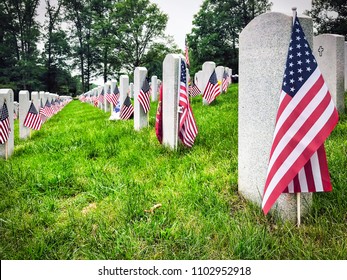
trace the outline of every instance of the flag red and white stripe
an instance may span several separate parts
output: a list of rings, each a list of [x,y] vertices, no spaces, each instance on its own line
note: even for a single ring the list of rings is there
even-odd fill
[[[129,119],[132,115],[134,111],[134,109],[133,107],[130,99],[129,96],[127,96],[120,110],[120,118],[121,120],[125,120]]]
[[[180,80],[179,95],[179,136],[183,144],[188,147],[192,147],[196,138],[198,131],[191,107],[189,101],[187,89],[186,72],[186,66],[185,62],[181,59],[179,75]]]
[[[10,126],[8,110],[6,102],[6,100],[3,105],[0,109],[0,144],[3,144],[7,142],[8,141],[11,130]]]
[[[294,193],[299,192],[316,192],[332,190],[324,147],[324,142],[338,122],[338,114],[328,89],[300,25],[299,20],[295,18],[285,71],[277,116],[266,181],[264,191],[262,207],[266,215],[282,192]]]
[[[120,95],[119,90],[117,86],[116,84],[115,87],[112,93],[110,88],[109,86],[106,94],[105,97],[107,101],[111,104],[113,104],[113,106],[117,106],[117,105],[119,98]]]
[[[35,107],[33,102],[31,102],[31,104],[29,108],[29,110],[25,118],[23,125],[29,128],[36,130],[40,130],[40,129],[42,125],[42,120],[38,112]]]
[[[209,81],[208,81],[203,94],[203,98],[208,102],[208,104],[212,103],[215,99],[221,92],[220,84],[218,82],[215,70],[214,69],[210,77]]]
[[[138,100],[141,105],[145,114],[146,113],[150,110],[150,87],[147,79],[145,77],[145,79],[142,86],[139,94],[138,95]]]

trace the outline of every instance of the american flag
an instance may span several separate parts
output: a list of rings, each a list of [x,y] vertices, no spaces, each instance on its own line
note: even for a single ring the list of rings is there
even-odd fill
[[[329,91],[310,48],[297,17],[295,17],[290,41],[279,106],[276,119],[276,123],[264,192],[262,207],[266,215],[281,193],[311,192],[332,191],[324,146],[324,142],[338,122],[338,114]]]
[[[196,124],[191,107],[189,101],[187,90],[186,79],[186,66],[185,61],[181,60],[180,78],[179,99],[179,136],[183,144],[189,147],[192,147],[198,132]]]
[[[222,87],[222,91],[225,92],[226,92],[227,89],[229,84],[229,75],[225,70],[223,74]]]
[[[29,108],[29,110],[25,118],[23,125],[29,128],[36,130],[40,130],[42,124],[42,120],[38,112],[35,107],[33,102],[31,102],[31,104]]]
[[[214,101],[217,96],[221,93],[220,85],[218,82],[215,70],[213,70],[213,71],[203,93],[203,97],[208,103],[209,104],[213,101]]]
[[[57,109],[55,101],[52,99],[51,103],[51,107],[52,115],[57,113]]]
[[[13,119],[16,120],[18,118],[17,113],[15,108],[13,114]]]
[[[191,84],[189,86],[189,95],[193,97],[197,96],[201,94],[201,91],[200,90],[194,82],[195,81],[191,80]]]
[[[47,98],[45,106],[45,112],[47,117],[50,117],[54,114],[51,104]]]
[[[104,103],[104,88],[102,88],[102,90],[98,97],[98,101],[102,104]]]
[[[117,85],[115,85],[115,87],[112,93],[111,94],[111,90],[109,86],[108,88],[105,98],[106,96],[106,100],[110,103],[114,105],[112,106],[116,106],[118,102],[120,94]]]
[[[39,111],[42,121],[45,122],[48,116],[46,115],[45,106],[43,106],[43,103],[41,98],[40,103],[40,109]]]
[[[150,110],[150,87],[147,79],[146,77],[143,83],[142,87],[139,94],[138,95],[138,100],[141,105],[145,114],[146,113]]]
[[[130,99],[129,96],[127,96],[121,108],[120,113],[120,119],[125,120],[129,119],[132,115],[134,111],[134,109],[133,107]]]
[[[187,67],[190,68],[189,53],[189,49],[187,41],[187,39],[185,39],[185,56]]]
[[[0,144],[4,144],[9,138],[10,133],[11,129],[10,126],[8,110],[6,102],[6,100],[0,110]]]

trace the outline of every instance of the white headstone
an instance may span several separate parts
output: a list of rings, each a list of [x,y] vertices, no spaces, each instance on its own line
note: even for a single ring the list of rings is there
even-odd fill
[[[344,83],[344,69],[345,65],[344,58],[344,41],[344,36],[332,34],[321,34],[313,38],[313,52],[323,76],[331,94],[332,98],[335,103],[337,109],[340,113],[344,112],[344,94],[345,90]]]
[[[282,82],[291,33],[293,16],[272,12],[263,14],[253,19],[240,34],[239,63],[239,84],[238,125],[238,190],[246,198],[261,206],[273,136]],[[282,194],[272,209],[277,209],[279,214],[282,218],[294,221],[296,216],[296,196],[292,194]],[[312,38],[313,34],[312,19],[308,17],[298,16],[308,41],[312,46]],[[311,203],[312,194],[302,194],[301,204],[302,214],[307,211]]]
[[[31,130],[23,125],[31,103],[29,97],[29,91],[25,90],[23,90],[19,92],[19,135],[20,139],[26,139],[29,135]]]
[[[203,71],[201,70],[197,72],[196,79],[197,79],[196,84],[200,90],[202,94],[204,91],[204,86],[203,81],[204,83],[203,75]]]
[[[204,62],[202,66],[203,75],[202,76],[202,87],[201,92],[204,93],[205,87],[206,87],[209,80],[212,74],[216,67],[214,62],[208,61],[206,62]],[[209,105],[207,101],[203,98],[203,104],[205,105]]]
[[[151,79],[151,99],[153,102],[158,100],[158,81],[157,76],[152,76]]]
[[[162,111],[163,133],[163,145],[166,145],[172,149],[176,149],[178,144],[178,86],[179,88],[178,74],[180,55],[176,54],[167,54],[163,62],[163,90]]]
[[[130,96],[129,94],[130,98],[134,98],[134,83],[130,83],[129,88],[130,92]]]
[[[11,130],[9,136],[7,143],[1,144],[0,145],[0,157],[6,158],[6,145],[7,147],[7,157],[11,156],[14,150],[14,124],[13,115],[14,109],[13,105],[14,99],[14,94],[12,90],[10,89],[0,89],[0,107],[2,107],[4,103],[5,99],[8,110],[10,127]]]
[[[129,92],[129,79],[128,75],[121,75],[120,78],[120,89],[119,87],[120,95],[120,106],[122,106]]]
[[[39,112],[40,108],[40,104],[39,93],[37,91],[33,91],[32,93],[31,91],[31,100],[32,100],[37,111]]]
[[[136,67],[134,73],[134,129],[138,131],[139,130],[144,127],[148,127],[148,117],[147,115],[149,112],[146,114],[138,100],[138,96],[144,81],[146,78],[147,73],[147,69],[144,67]]]

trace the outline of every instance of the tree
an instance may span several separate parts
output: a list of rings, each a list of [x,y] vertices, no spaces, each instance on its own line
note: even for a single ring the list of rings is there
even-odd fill
[[[45,28],[46,33],[45,35],[46,39],[45,48],[45,66],[46,70],[44,75],[44,79],[47,91],[52,92],[61,92],[63,86],[65,89],[65,86],[59,82],[58,76],[62,74],[64,69],[69,69],[67,62],[69,58],[70,51],[70,47],[67,41],[67,36],[65,32],[61,27],[62,17],[61,18],[62,5],[62,1],[57,1],[57,6],[53,6],[50,0],[46,0],[46,16],[47,20]]]
[[[188,43],[190,48],[191,62],[191,67],[192,73],[196,72],[204,62],[209,60],[213,61],[217,64],[228,66],[237,71],[238,67],[238,35],[242,30],[253,18],[262,13],[270,10],[271,6],[268,0],[205,0],[202,5],[198,13],[194,17],[192,32],[188,36]]]
[[[8,68],[9,72],[6,73],[9,81],[13,83],[13,89],[26,89],[30,91],[34,89],[42,86],[40,79],[42,69],[38,66],[38,53],[36,43],[40,34],[39,29],[39,25],[35,18],[39,0],[6,0],[8,1],[1,1],[0,8],[2,15],[6,21],[2,27],[2,39],[5,45],[0,49],[4,52],[3,66],[10,62],[12,63],[12,67]],[[5,69],[0,72],[6,72]]]
[[[162,77],[162,64],[164,59],[167,54],[172,53],[180,53],[181,51],[178,47],[174,42],[172,37],[168,37],[164,42],[157,42],[152,44],[148,51],[144,56],[142,65],[146,67],[148,71],[148,76],[151,77],[152,75],[156,75],[157,77],[161,79]]]
[[[160,10],[157,5],[152,3],[148,0],[122,0],[117,5],[117,11],[120,21],[118,33],[117,32],[118,38],[119,56],[122,62],[122,66],[128,71],[133,71],[135,67],[141,66],[143,64],[145,55],[150,48],[155,39],[156,39],[163,35],[168,20],[168,16],[162,12]]]
[[[343,35],[347,41],[347,2],[344,0],[312,0],[312,7],[311,11],[305,12],[312,17],[315,29],[317,30],[317,34],[327,33]]]

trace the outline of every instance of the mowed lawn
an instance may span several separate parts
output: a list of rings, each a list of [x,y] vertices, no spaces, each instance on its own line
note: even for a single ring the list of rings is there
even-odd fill
[[[311,212],[303,218],[300,229],[290,223],[277,220],[270,215],[264,216],[260,208],[248,202],[237,193],[237,85],[233,85],[226,94],[219,96],[217,101],[210,106],[202,106],[201,97],[196,97],[192,104],[199,131],[195,145],[191,150],[180,146],[176,153],[160,145],[156,139],[154,127],[157,103],[152,103],[150,114],[150,126],[136,133],[133,128],[133,121],[108,121],[109,114],[90,105],[74,101],[45,124],[39,132],[34,132],[30,140],[19,140],[16,132],[14,155],[7,161],[0,159],[0,259],[329,259],[347,259],[347,115],[340,116],[340,122],[326,144],[329,166],[334,190],[330,193],[314,194],[314,202]],[[145,211],[160,203],[160,207],[151,212]]]

